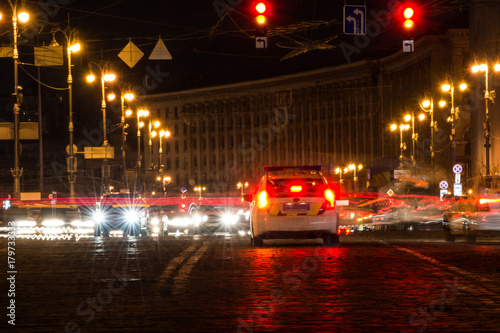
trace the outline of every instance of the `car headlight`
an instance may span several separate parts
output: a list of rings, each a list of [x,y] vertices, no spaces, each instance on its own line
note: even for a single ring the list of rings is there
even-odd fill
[[[64,221],[57,219],[47,219],[42,222],[42,225],[46,227],[56,227],[61,226],[65,224]]]
[[[151,219],[151,224],[156,226],[159,225],[159,218],[155,217]]]
[[[224,224],[229,225],[233,225],[237,223],[239,218],[238,215],[233,214],[229,213],[227,213],[222,215],[222,220]]]
[[[97,211],[93,213],[93,219],[95,223],[101,223],[105,221],[105,214],[101,211]]]
[[[188,227],[191,221],[190,219],[186,217],[181,217],[183,218],[176,218],[169,220],[169,222],[168,224],[173,226]]]
[[[139,221],[140,217],[139,213],[135,210],[128,210],[125,214],[125,220],[129,223],[134,223],[138,221]]]

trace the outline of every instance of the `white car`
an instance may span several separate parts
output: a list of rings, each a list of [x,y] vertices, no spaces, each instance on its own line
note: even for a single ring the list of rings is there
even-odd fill
[[[449,242],[454,242],[456,238],[463,236],[468,243],[475,243],[477,236],[498,236],[500,233],[500,175],[493,175],[491,176],[484,176],[473,179],[470,195],[455,197],[446,211],[443,216],[443,225],[445,240]]]
[[[256,195],[244,195],[244,201],[251,201],[250,210],[250,232],[252,246],[262,246],[264,239],[311,238],[322,238],[325,244],[338,243],[339,212],[335,202],[335,194],[322,174],[320,166],[264,166],[265,173],[260,182]]]

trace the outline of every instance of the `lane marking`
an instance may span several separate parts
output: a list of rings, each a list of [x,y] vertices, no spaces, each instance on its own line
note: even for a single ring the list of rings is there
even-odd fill
[[[172,274],[187,258],[189,256],[195,251],[198,246],[198,244],[193,244],[187,248],[180,254],[176,257],[171,260],[159,278],[159,282],[158,283],[159,287],[163,286],[168,279],[169,279]]]
[[[172,294],[179,294],[183,292],[187,286],[189,275],[193,269],[196,264],[203,255],[205,251],[209,248],[211,242],[204,242],[203,246],[192,256],[189,259],[180,269],[176,277],[174,277],[174,284],[172,288]]]
[[[484,277],[461,269],[457,267],[442,263],[435,259],[424,255],[418,252],[406,248],[391,244],[382,240],[376,240],[399,251],[407,253],[427,262],[439,268],[444,273],[439,273],[433,272],[434,275],[443,276],[446,271],[451,274],[460,275],[470,280],[476,280],[482,283],[496,283],[492,280]],[[473,296],[486,305],[496,305],[500,304],[500,297],[498,296],[496,291],[483,285],[480,285],[471,281],[465,282],[462,281],[457,288]]]

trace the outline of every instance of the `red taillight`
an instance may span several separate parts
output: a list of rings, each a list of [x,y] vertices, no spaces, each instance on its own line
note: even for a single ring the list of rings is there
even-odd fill
[[[294,193],[301,192],[302,190],[302,186],[298,185],[294,185],[296,186],[291,186],[290,188],[290,192]]]
[[[328,203],[327,209],[328,208],[330,208],[331,209],[335,207],[335,196],[334,192],[330,189],[326,189],[324,193],[325,198]]]
[[[266,191],[263,191],[259,193],[257,197],[257,207],[261,209],[266,207],[268,202],[268,196]]]

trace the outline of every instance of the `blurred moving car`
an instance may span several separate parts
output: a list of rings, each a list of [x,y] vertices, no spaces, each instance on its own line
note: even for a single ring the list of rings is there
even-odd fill
[[[187,207],[183,204],[181,205],[170,205],[162,207],[162,219],[165,224],[167,233],[193,234],[194,224],[193,213],[196,209],[196,204],[191,204]]]
[[[445,240],[453,243],[457,237],[464,237],[466,242],[475,244],[477,236],[491,236],[500,234],[500,175],[494,175],[492,176],[484,176],[475,178],[472,183],[471,194],[455,197],[443,216],[443,228]]]
[[[265,173],[259,184],[257,194],[253,196],[248,194],[244,196],[244,201],[251,201],[250,210],[250,232],[252,246],[262,246],[265,239],[296,238],[322,238],[325,244],[339,243],[339,237],[337,233],[339,225],[339,212],[335,202],[335,194],[321,172],[321,166],[264,166]]]
[[[225,233],[236,234],[242,232],[244,233],[248,231],[249,227],[248,221],[249,219],[249,213],[241,207],[221,205],[203,205],[198,207],[193,215],[194,226],[193,224],[194,234],[212,233],[210,234],[219,233]]]

